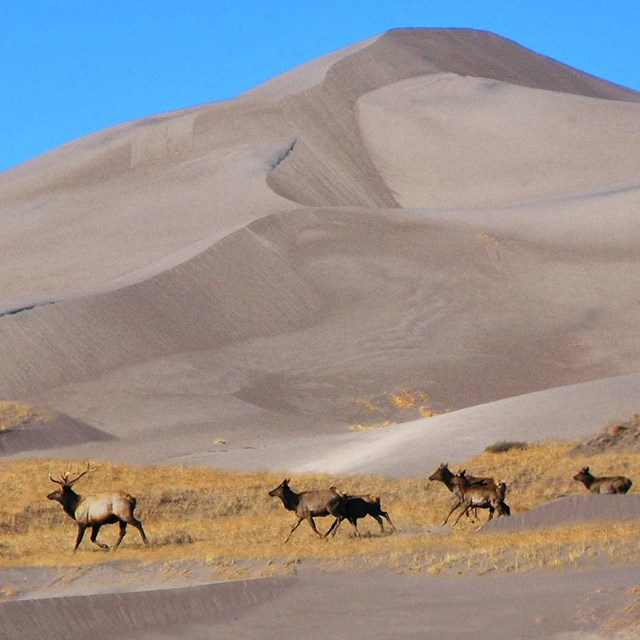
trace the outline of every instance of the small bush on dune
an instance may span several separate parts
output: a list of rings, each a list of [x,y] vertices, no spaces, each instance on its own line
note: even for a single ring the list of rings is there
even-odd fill
[[[350,431],[357,431],[370,430],[389,426],[412,419],[432,417],[441,413],[431,406],[431,399],[428,393],[422,390],[414,390],[407,387],[403,387],[394,392],[382,394],[372,398],[351,398],[351,404],[358,409],[353,418],[359,420],[350,425]],[[373,416],[377,417],[374,421],[369,420]]]
[[[529,445],[525,442],[513,441],[501,441],[493,444],[487,447],[484,451],[491,453],[502,453],[516,449],[524,449]]]

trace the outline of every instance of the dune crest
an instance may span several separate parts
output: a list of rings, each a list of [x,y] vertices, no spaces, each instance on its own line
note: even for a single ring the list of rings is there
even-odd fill
[[[377,422],[353,399],[379,397],[406,387],[423,389],[433,400],[433,411],[464,408],[541,390],[635,373],[640,365],[636,336],[640,328],[633,302],[640,294],[640,280],[631,276],[640,258],[635,212],[638,204],[638,93],[583,73],[490,33],[461,29],[403,29],[391,31],[310,62],[234,99],[140,119],[84,137],[0,175],[0,219],[3,225],[3,268],[0,278],[0,389],[3,396],[32,398],[116,435],[110,450],[163,433],[152,456],[191,454],[215,436],[249,446],[282,433],[303,436],[342,434],[354,423]]]

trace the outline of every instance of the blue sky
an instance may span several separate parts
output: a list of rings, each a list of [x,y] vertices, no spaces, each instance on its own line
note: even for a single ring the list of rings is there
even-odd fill
[[[3,96],[0,102],[0,171],[83,135],[128,120],[169,110],[232,97],[274,76],[324,54],[395,27],[464,27],[490,30],[579,69],[640,91],[640,36],[640,3],[636,0],[402,0],[286,0],[280,1],[220,0],[5,0],[0,11],[0,85]]]

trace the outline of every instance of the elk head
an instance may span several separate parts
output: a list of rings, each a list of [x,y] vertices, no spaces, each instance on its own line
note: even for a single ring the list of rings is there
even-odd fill
[[[448,463],[440,463],[439,467],[427,478],[431,481],[440,481],[446,483],[450,480],[453,475],[448,466]]]
[[[48,478],[53,482],[60,485],[60,487],[47,495],[47,498],[51,500],[56,500],[62,502],[64,494],[74,493],[72,490],[72,486],[81,478],[88,473],[96,469],[91,468],[89,463],[87,463],[87,468],[74,477],[71,477],[71,472],[70,468],[61,475],[59,479],[54,478],[50,473]]]
[[[282,497],[287,490],[290,491],[289,485],[290,479],[284,479],[277,487],[269,492],[269,496],[274,497]]]

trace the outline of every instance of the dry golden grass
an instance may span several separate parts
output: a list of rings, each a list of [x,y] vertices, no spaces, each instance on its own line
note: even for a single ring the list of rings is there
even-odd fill
[[[428,393],[422,390],[414,390],[407,387],[402,387],[398,391],[384,394],[375,398],[351,398],[351,404],[358,408],[360,421],[350,425],[349,430],[354,431],[373,430],[390,426],[398,422],[410,419],[407,415],[417,418],[431,417],[440,413],[431,407],[431,399]],[[370,417],[375,417],[375,421],[370,421]]]
[[[420,395],[424,395],[424,400],[428,402],[429,400],[428,396],[419,392],[415,392],[408,388],[402,388],[397,393],[391,394],[390,393],[389,400],[391,404],[398,408],[408,410],[415,408]]]
[[[350,425],[349,430],[353,432],[362,431],[368,431],[380,429],[388,427],[395,424],[388,420],[383,421],[364,424],[360,423]]]
[[[0,432],[16,428],[27,424],[31,421],[36,420],[45,422],[50,420],[54,417],[50,412],[32,406],[22,402],[14,401],[0,401]]]
[[[570,526],[516,533],[476,532],[476,527],[464,517],[454,532],[438,527],[453,500],[444,485],[426,480],[433,469],[425,469],[425,476],[401,480],[372,476],[294,475],[290,482],[295,491],[334,485],[346,493],[379,493],[399,532],[380,536],[378,526],[371,518],[361,521],[362,539],[354,539],[350,525],[344,522],[334,539],[319,540],[304,522],[285,546],[283,541],[296,518],[267,493],[283,479],[267,472],[245,474],[194,467],[137,467],[92,461],[99,468],[78,482],[78,493],[124,488],[138,498],[137,516],[142,520],[151,544],[146,548],[132,526],[117,554],[105,553],[90,543],[87,535],[75,557],[71,553],[77,525],[64,514],[59,504],[45,499],[52,486],[47,474],[58,475],[69,466],[66,460],[16,460],[0,463],[3,481],[0,493],[0,566],[45,565],[51,566],[103,562],[115,559],[170,563],[187,560],[213,566],[222,576],[233,577],[279,573],[302,561],[320,562],[326,568],[385,566],[399,572],[418,572],[516,570],[575,565],[602,559],[621,561],[640,560],[638,522]],[[589,465],[599,474],[622,473],[640,481],[640,453],[570,456],[571,443],[549,443],[498,453],[484,453],[459,465],[475,475],[490,475],[509,484],[507,499],[514,514],[567,494],[584,492],[584,488],[570,478],[580,466]],[[117,526],[105,526],[99,539],[112,544],[117,537]],[[332,519],[316,519],[322,531],[327,529]]]

